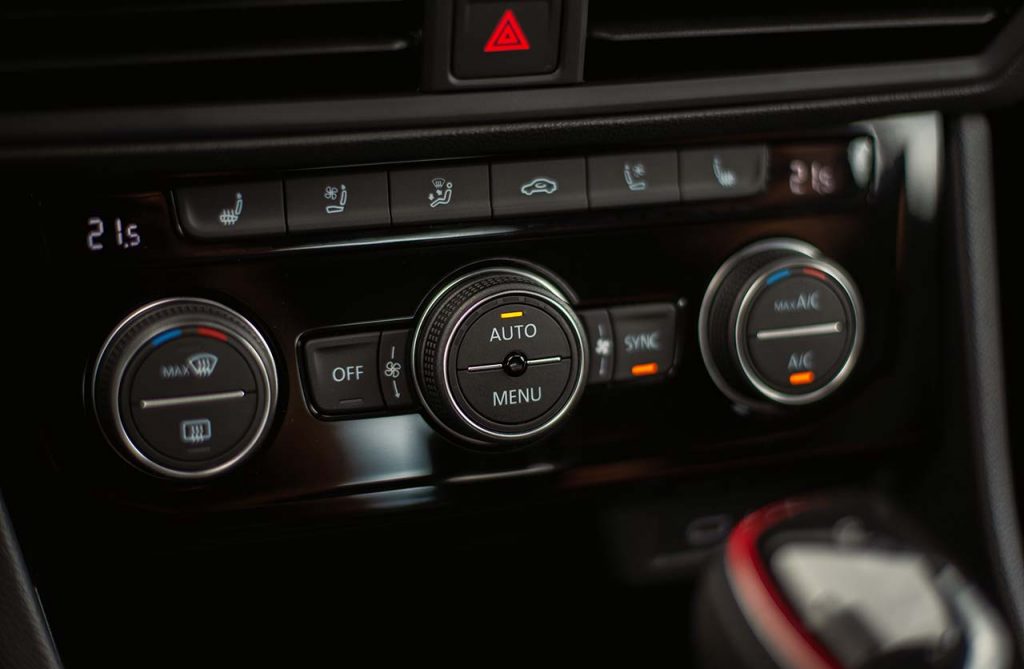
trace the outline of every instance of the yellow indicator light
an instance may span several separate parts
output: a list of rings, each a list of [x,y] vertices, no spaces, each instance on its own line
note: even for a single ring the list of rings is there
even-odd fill
[[[522,311],[514,311],[512,312],[505,312],[500,314],[500,319],[510,319],[519,318],[523,316],[524,312]]]

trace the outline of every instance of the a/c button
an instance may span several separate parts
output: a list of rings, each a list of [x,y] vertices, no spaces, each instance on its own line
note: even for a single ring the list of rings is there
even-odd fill
[[[316,339],[308,342],[305,347],[305,353],[312,403],[319,412],[331,415],[380,409],[384,406],[377,375],[378,344],[381,336],[377,333]]]

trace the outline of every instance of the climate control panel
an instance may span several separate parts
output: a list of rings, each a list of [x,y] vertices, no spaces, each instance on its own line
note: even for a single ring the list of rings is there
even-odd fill
[[[644,302],[578,309],[576,295],[563,280],[539,266],[519,261],[494,261],[458,271],[426,295],[414,320],[375,330],[341,324],[298,337],[302,390],[312,420],[371,419],[382,415],[418,412],[451,441],[477,450],[497,451],[536,442],[554,431],[574,410],[588,386],[665,380],[677,374],[685,331],[685,302]],[[259,330],[242,315],[218,303],[199,299],[170,299],[145,306],[119,324],[104,346],[94,373],[94,405],[107,438],[131,462],[150,472],[177,478],[199,478],[224,472],[241,462],[265,439],[278,402],[277,362]],[[769,411],[816,402],[833,393],[852,373],[862,345],[863,309],[859,292],[846,272],[807,242],[780,238],[753,243],[728,258],[711,279],[699,311],[699,344],[708,375],[728,399],[756,410]]]
[[[572,291],[562,280],[542,268],[515,261],[460,270],[430,293],[409,328],[367,331],[356,326],[341,326],[344,332],[305,337],[301,346],[306,395],[311,412],[321,419],[357,418],[419,410],[439,431],[460,444],[492,450],[537,440],[552,431],[574,409],[587,385],[664,380],[673,370],[678,350],[677,323],[682,306],[671,303],[646,303],[577,310]]]

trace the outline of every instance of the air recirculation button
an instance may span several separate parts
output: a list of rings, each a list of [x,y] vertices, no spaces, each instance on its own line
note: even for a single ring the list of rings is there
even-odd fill
[[[448,285],[429,304],[417,328],[415,343],[417,385],[428,412],[449,434],[479,446],[520,442],[541,436],[554,427],[578,400],[586,379],[585,338],[581,324],[561,292],[547,280],[531,272],[517,269],[493,269],[473,273]]]

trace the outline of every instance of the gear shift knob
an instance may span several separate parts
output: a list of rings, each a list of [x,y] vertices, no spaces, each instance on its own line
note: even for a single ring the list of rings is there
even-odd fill
[[[706,571],[696,600],[697,642],[705,669],[978,669],[1009,668],[1012,658],[1008,634],[998,614],[952,564],[928,548],[919,531],[878,499],[859,496],[797,500],[770,505],[744,518],[731,533],[722,556]]]

